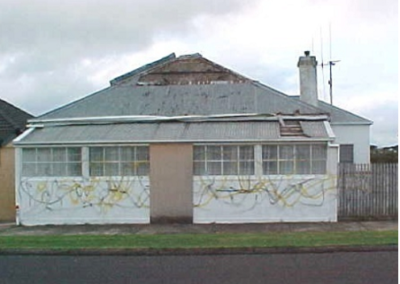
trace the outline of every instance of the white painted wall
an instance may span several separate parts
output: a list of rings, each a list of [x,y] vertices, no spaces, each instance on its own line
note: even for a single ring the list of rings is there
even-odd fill
[[[259,178],[242,177],[208,178],[199,178],[194,181],[194,223],[238,223],[261,222],[303,222],[336,221],[336,197],[335,176],[298,176],[275,176]]]
[[[336,137],[334,142],[337,144],[354,144],[354,163],[370,163],[370,125],[343,125],[333,124],[331,126],[333,130]]]
[[[92,178],[86,181],[82,178],[72,178],[64,177],[62,178],[21,178],[17,185],[17,203],[19,207],[18,219],[20,224],[25,225],[70,224],[105,224],[128,223],[150,223],[149,204],[149,178],[122,178],[118,177],[108,178]]]
[[[193,185],[194,223],[235,223],[268,222],[337,222],[337,175],[338,145],[328,145],[327,175],[290,175],[252,176],[227,176],[223,177],[215,176],[194,177]]]

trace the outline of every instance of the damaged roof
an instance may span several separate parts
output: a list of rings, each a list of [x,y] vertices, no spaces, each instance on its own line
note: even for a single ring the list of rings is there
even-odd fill
[[[287,114],[299,113],[304,114],[330,114],[332,123],[344,121],[357,124],[367,124],[372,122],[334,107],[321,103],[318,108],[299,100],[298,97],[289,96],[274,89],[245,77],[205,58],[199,54],[185,55],[178,57],[173,53],[167,56],[129,72],[110,81],[110,86],[98,92],[54,110],[39,117],[39,119],[59,119],[112,116],[150,115],[161,116],[236,114],[276,114],[280,113]]]
[[[170,142],[191,142],[195,143],[214,142],[253,142],[257,141],[261,142],[274,141],[327,141],[332,139],[328,134],[324,121],[301,121],[302,132],[299,134],[287,135],[283,135],[279,121],[256,122],[258,121],[243,121],[241,122],[193,122],[189,123],[181,122],[134,123],[105,124],[95,125],[73,125],[37,128],[31,133],[19,141],[14,142],[15,145],[72,144],[115,143],[147,143]]]

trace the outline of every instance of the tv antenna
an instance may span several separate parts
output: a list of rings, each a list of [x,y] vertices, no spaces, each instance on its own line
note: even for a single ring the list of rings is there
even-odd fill
[[[323,55],[322,36],[322,28],[321,31],[321,59],[322,61],[321,66],[323,70],[323,67],[329,65],[329,74],[330,74],[328,83],[330,88],[330,104],[333,105],[333,83],[332,66],[335,66],[336,63],[340,62],[340,60],[332,60],[332,49],[331,30],[331,25],[329,22],[329,33],[330,53],[330,60],[326,63],[323,62]]]

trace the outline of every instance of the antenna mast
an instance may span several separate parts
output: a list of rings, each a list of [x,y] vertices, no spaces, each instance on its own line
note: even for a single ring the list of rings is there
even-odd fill
[[[331,25],[329,22],[329,32],[330,50],[330,61],[329,59],[328,63],[322,63],[321,66],[327,65],[329,64],[330,79],[329,79],[328,83],[330,87],[330,104],[333,105],[333,85],[332,70],[332,66],[335,66],[335,63],[340,62],[340,60],[332,60],[332,50],[331,31]]]

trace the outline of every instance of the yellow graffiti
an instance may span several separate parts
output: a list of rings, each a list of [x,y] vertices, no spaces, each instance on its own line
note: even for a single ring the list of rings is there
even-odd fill
[[[45,181],[36,181],[33,179],[22,179],[20,186],[20,190],[26,194],[30,200],[35,201],[38,206],[43,206],[48,209],[53,210],[65,207],[64,203],[66,202],[74,207],[90,207],[97,208],[100,212],[106,214],[112,207],[133,208],[149,208],[149,187],[147,181],[142,181],[142,177],[103,177],[99,178],[92,178],[89,180],[62,178],[63,179],[49,179]]]
[[[205,176],[199,177],[199,180],[195,182],[195,195],[197,200],[194,204],[195,207],[202,208],[206,208],[210,203],[215,201],[239,207],[247,200],[251,198],[253,203],[251,208],[266,201],[273,205],[279,205],[283,207],[293,207],[300,203],[312,206],[322,206],[327,193],[336,190],[336,176],[325,175],[313,178],[301,179],[297,176],[281,176],[277,177],[265,176],[260,177],[242,176],[219,177]]]

